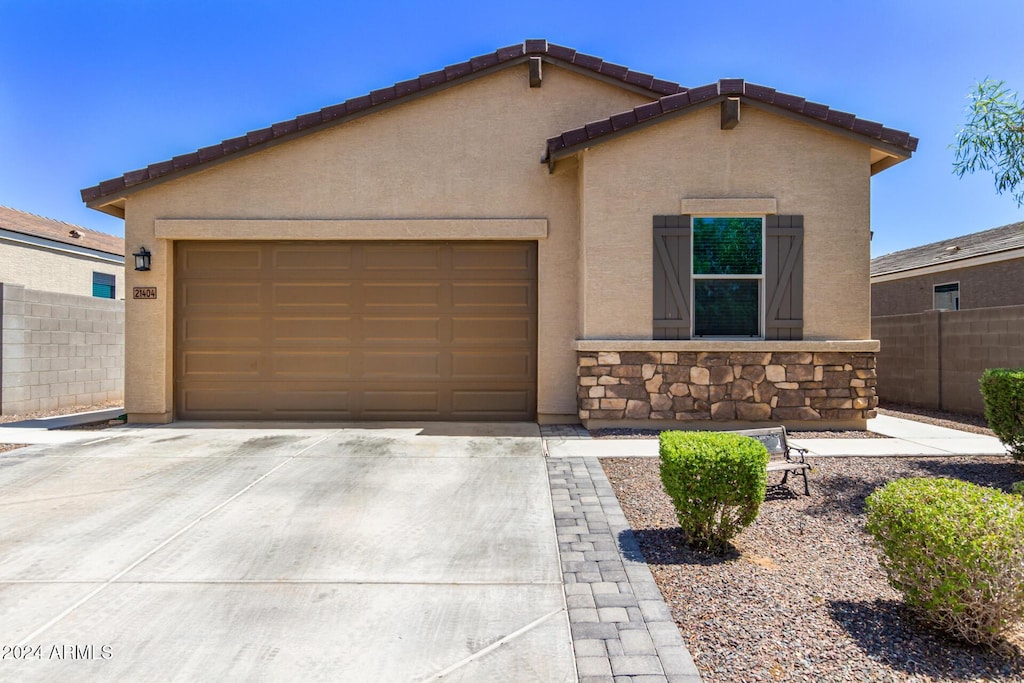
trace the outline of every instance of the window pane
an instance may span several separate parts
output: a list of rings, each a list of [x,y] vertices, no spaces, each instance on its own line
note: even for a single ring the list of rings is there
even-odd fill
[[[92,283],[92,293],[94,297],[109,298],[113,299],[115,296],[115,276],[112,274],[93,272]]]
[[[699,275],[756,275],[762,273],[762,218],[693,218],[693,273]]]
[[[759,322],[760,280],[694,280],[694,334],[700,336],[747,336],[756,337],[760,335]]]
[[[959,283],[939,285],[934,287],[934,308],[945,310],[959,310]]]

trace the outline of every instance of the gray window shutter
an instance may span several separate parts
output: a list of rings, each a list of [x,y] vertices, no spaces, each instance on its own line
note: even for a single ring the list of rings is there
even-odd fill
[[[690,327],[691,229],[689,215],[654,216],[653,238],[654,242],[654,290],[653,339],[689,339],[691,335]]]
[[[765,338],[769,340],[802,340],[803,264],[803,216],[768,215],[766,219],[765,285],[766,293]]]

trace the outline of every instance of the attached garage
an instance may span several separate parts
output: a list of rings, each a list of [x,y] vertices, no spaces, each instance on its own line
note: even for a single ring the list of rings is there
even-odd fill
[[[531,420],[536,418],[537,336],[537,248],[535,242],[423,242],[177,241],[175,261],[175,413],[182,419],[380,420]]]

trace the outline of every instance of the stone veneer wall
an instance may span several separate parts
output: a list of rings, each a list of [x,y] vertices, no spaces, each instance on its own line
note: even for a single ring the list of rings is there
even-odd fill
[[[875,418],[876,361],[874,352],[746,352],[578,351],[578,402],[580,419],[610,421],[635,420],[714,421],[815,421],[844,422]]]

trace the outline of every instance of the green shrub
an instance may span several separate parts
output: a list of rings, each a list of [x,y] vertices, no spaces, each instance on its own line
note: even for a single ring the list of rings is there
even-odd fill
[[[667,431],[660,435],[660,472],[663,485],[674,505],[681,528],[689,543],[694,547],[719,552],[724,550],[729,539],[755,520],[766,491],[768,453],[763,444],[751,438],[729,433]]]
[[[1024,369],[987,369],[980,380],[980,387],[985,406],[985,416],[989,426],[996,434],[1003,444],[1009,447],[1010,453],[1016,460],[1024,461]]]
[[[880,562],[886,571],[891,585],[903,594],[908,607],[928,622],[968,642],[996,644],[1007,626],[1024,617],[1024,499],[990,488],[952,479],[911,478],[894,481],[872,493],[867,500],[867,531],[874,536],[880,551]]]

